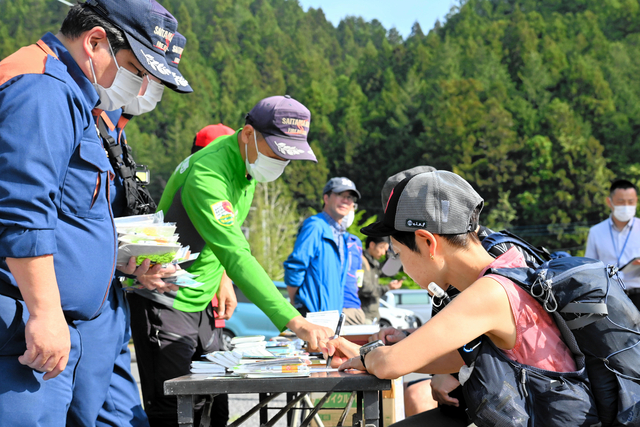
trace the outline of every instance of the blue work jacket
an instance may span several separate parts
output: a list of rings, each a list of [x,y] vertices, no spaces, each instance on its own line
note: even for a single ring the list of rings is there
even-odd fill
[[[311,312],[334,310],[342,311],[344,300],[344,286],[349,263],[347,259],[342,266],[339,251],[330,226],[320,213],[305,220],[299,232],[293,251],[284,263],[285,276],[284,280],[287,285],[299,288],[295,299],[294,306],[302,303]],[[343,240],[345,257],[348,257],[348,249],[346,245],[347,232]]]
[[[110,206],[110,184],[113,174],[92,118],[92,111],[99,99],[96,91],[64,46],[53,34],[48,33],[36,44],[21,49],[0,62],[0,184],[0,290],[18,286],[4,261],[5,257],[22,258],[52,255],[63,309],[67,317],[74,320],[92,318],[99,314],[108,292],[115,268],[116,250],[116,233]]]

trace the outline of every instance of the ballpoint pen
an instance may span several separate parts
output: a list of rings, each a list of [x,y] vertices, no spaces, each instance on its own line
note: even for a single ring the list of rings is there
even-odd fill
[[[335,339],[339,337],[340,332],[342,324],[344,320],[344,313],[341,313],[339,319],[336,329],[335,334],[332,339]],[[327,361],[326,368],[329,368],[331,365],[331,363],[333,356],[328,356]]]

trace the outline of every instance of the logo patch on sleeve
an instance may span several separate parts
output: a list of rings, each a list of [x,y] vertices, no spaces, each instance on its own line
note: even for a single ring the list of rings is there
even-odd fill
[[[220,224],[224,226],[232,226],[234,223],[235,216],[231,202],[225,200],[215,203],[211,205],[212,212],[214,216],[216,221]]]

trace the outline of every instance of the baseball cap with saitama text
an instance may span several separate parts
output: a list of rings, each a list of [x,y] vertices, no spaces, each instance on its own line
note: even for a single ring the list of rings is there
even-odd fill
[[[423,229],[435,234],[463,234],[476,230],[478,223],[473,223],[472,216],[478,206],[482,209],[484,201],[468,182],[456,174],[448,171],[436,171],[423,173],[405,178],[393,188],[387,202],[383,219],[361,229],[362,233],[368,236],[387,236],[392,235],[398,231],[407,232],[413,232],[419,229]]]
[[[317,162],[316,157],[307,141],[310,124],[310,112],[304,105],[289,96],[289,95],[266,98],[258,102],[246,116],[246,123],[252,126],[262,134],[269,146],[276,155],[288,160],[311,160]]]
[[[186,45],[187,40],[183,35],[176,31],[166,52],[166,61],[171,71],[175,81],[175,84],[167,84],[167,87],[179,93],[191,93],[193,91],[188,82],[183,76],[178,69],[182,54]]]
[[[176,81],[166,61],[165,55],[177,29],[178,22],[165,8],[154,0],[88,0],[82,5],[89,8],[123,31],[132,51],[136,58],[149,73],[160,80],[165,84],[176,86]]]

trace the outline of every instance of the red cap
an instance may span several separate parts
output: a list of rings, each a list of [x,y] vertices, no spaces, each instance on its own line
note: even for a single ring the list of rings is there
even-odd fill
[[[217,124],[215,125],[209,125],[205,127],[197,133],[195,141],[195,146],[202,147],[206,147],[209,143],[222,136],[235,134],[234,130],[222,124]]]

